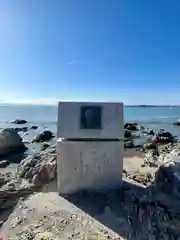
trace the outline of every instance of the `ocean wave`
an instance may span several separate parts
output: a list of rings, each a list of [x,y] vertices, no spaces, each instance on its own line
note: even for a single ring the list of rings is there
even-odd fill
[[[34,123],[34,125],[49,124],[57,124],[57,121],[46,121],[40,120],[42,121],[28,121],[27,124],[22,124],[25,125],[33,125]],[[9,121],[5,120],[0,120],[0,123],[10,124],[14,124]]]
[[[44,124],[52,125],[57,124],[57,121],[30,121],[26,124],[29,124],[34,125],[32,124],[36,125],[34,124],[39,125],[43,125],[41,124],[45,125]]]
[[[134,120],[130,120],[128,121],[127,119],[127,122],[137,122],[139,124],[143,124],[141,125],[146,124],[156,124],[160,125],[165,124],[172,125],[175,120],[173,122],[172,118],[170,121],[163,121],[162,119],[160,120],[150,120],[146,119],[142,120],[143,119],[139,120],[138,119]]]

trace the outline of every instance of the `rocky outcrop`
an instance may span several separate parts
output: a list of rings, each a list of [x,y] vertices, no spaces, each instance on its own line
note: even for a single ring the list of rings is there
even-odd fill
[[[50,147],[50,145],[46,143],[43,143],[41,146],[41,151],[43,151],[49,147]]]
[[[18,119],[15,120],[10,123],[17,124],[26,124],[28,122],[26,120]]]
[[[20,132],[24,132],[28,131],[28,127],[24,127],[20,128],[21,127],[17,128],[14,128],[15,131]]]
[[[44,151],[43,151],[39,154],[35,154],[34,156],[30,156],[21,161],[18,168],[18,173],[19,177],[27,179],[30,182],[37,186],[41,186],[48,183],[56,177],[56,169],[57,165],[56,160],[57,155],[56,152],[56,148],[51,148]]]
[[[121,232],[126,239],[178,239],[180,232],[179,228],[180,222],[179,192],[180,187],[178,175],[179,171],[179,162],[178,158],[180,154],[180,144],[169,144],[162,151],[162,156],[158,156],[155,149],[151,149],[147,148],[146,157],[150,160],[154,155],[155,159],[151,162],[159,162],[161,166],[159,168],[154,179],[154,174],[145,172],[135,171],[125,172],[126,178],[131,183],[129,189],[123,185],[120,194],[118,193],[109,200],[109,195],[107,204],[115,219],[117,217],[118,224],[121,223]],[[60,207],[63,208],[62,200],[58,205],[53,202],[53,195],[49,194],[49,207],[44,207],[47,201],[47,197],[43,194],[36,198],[37,194],[33,195],[18,206],[18,211],[7,220],[10,222],[4,224],[3,228],[4,230],[6,225],[13,240],[16,239],[12,234],[16,231],[18,239],[45,239],[51,236],[53,240],[53,235],[46,232],[47,228],[43,228],[48,226],[48,232],[55,231],[55,228],[62,230],[62,224],[66,225],[71,221],[77,223],[73,216],[69,215],[65,220],[63,219],[65,210],[61,216],[58,211]],[[29,156],[21,162],[18,171],[17,177],[24,178],[33,183],[26,187],[21,185],[17,187],[18,183],[13,180],[9,180],[8,176],[3,176],[2,184],[5,184],[1,187],[0,196],[0,204],[2,195],[3,201],[3,207],[7,208],[13,204],[13,198],[26,196],[45,184],[54,179],[56,175],[56,146],[49,146],[46,150],[33,156]],[[41,214],[42,219],[38,218],[38,209]],[[97,197],[94,205],[98,206]],[[29,199],[32,199],[32,205],[27,205],[30,203]],[[28,225],[30,216],[32,223]],[[88,207],[91,203],[88,198]],[[21,209],[24,214],[19,214]],[[8,197],[11,201],[5,201]],[[60,197],[57,194],[58,202]],[[43,198],[43,205],[40,203]],[[56,215],[59,218],[55,221]],[[56,238],[59,236],[56,231]],[[47,212],[51,209],[52,213]],[[92,209],[94,207],[92,200]],[[27,202],[26,206],[22,205]],[[53,209],[56,205],[57,209]],[[111,239],[110,235],[107,239]],[[42,213],[42,207],[44,212]],[[43,231],[41,234],[41,228]],[[73,214],[75,213],[73,209]],[[66,207],[67,210],[67,202]]]
[[[174,138],[170,132],[167,132],[161,131],[157,133],[152,137],[151,141],[155,143],[169,143],[174,141]]]
[[[10,153],[14,152],[18,152],[26,150],[26,148],[23,142],[22,143],[22,139],[15,130],[11,129],[5,129],[0,132],[0,156],[4,156],[9,154]]]
[[[173,172],[173,168],[171,164],[164,164],[166,165],[161,165],[155,175],[156,185],[159,188],[164,192],[168,193],[168,192],[170,193],[171,192],[173,188],[174,176]]]
[[[35,130],[39,127],[34,125],[30,127],[32,128],[30,129],[34,129]]]
[[[144,159],[144,163],[140,166],[143,167],[148,167],[146,166],[150,167],[154,167],[157,168],[158,166],[158,159],[157,150],[153,149],[150,150],[145,153]]]
[[[137,123],[127,123],[124,125],[124,129],[132,131],[137,131],[138,130]]]
[[[3,160],[1,161],[0,162],[0,168],[4,168],[9,165],[9,161],[7,160]]]
[[[143,172],[145,173],[138,171],[134,171],[130,172],[127,172],[126,175],[127,178],[130,179],[134,180],[136,182],[140,183],[144,185],[150,185],[151,181],[152,183],[153,178],[152,174],[147,172]]]
[[[148,129],[142,132],[148,135],[154,135],[155,134],[154,130],[150,129]]]
[[[52,132],[47,130],[48,131],[44,131],[43,133],[37,135],[36,138],[31,142],[43,142],[51,140],[54,136]]]
[[[128,138],[132,137],[132,133],[130,131],[126,130],[124,132],[124,138]]]
[[[178,126],[180,126],[180,120],[178,120],[174,122],[173,125]]]
[[[132,139],[128,141],[125,141],[124,144],[124,148],[134,148],[135,147],[134,142]]]
[[[151,149],[157,149],[157,144],[155,142],[151,142],[149,143],[145,143],[142,147],[144,151]]]
[[[155,175],[156,185],[161,191],[167,194],[176,195],[180,200],[180,157],[175,158],[177,159],[172,160],[161,165]]]
[[[5,174],[0,173],[0,188],[6,184],[6,183],[10,182],[12,178],[12,174],[10,173],[3,173]]]
[[[19,178],[15,178],[15,177],[10,174],[12,173],[8,173],[4,174],[1,174],[0,177],[0,213],[3,213],[1,212],[6,211],[15,207],[19,199],[22,198],[26,197],[31,194],[35,192],[37,192],[41,189],[39,187],[32,184],[23,183],[23,180]]]

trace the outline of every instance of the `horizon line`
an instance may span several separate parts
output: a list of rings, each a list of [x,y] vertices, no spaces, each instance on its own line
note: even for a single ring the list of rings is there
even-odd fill
[[[0,105],[38,105],[42,106],[40,105],[49,106],[57,106],[58,104],[61,100],[57,100],[59,101],[51,102],[33,102],[35,101],[31,102],[22,102],[24,101],[20,102],[19,101],[17,102],[6,102],[4,101],[0,102]],[[125,104],[124,102],[124,106],[127,107],[180,107],[180,104]],[[108,101],[104,101],[98,102],[100,101],[93,101],[98,103],[107,102],[108,104]],[[78,101],[81,102],[94,102],[92,101]],[[69,101],[70,102],[79,102],[77,101],[71,101],[73,100]],[[111,103],[115,101],[109,101]]]

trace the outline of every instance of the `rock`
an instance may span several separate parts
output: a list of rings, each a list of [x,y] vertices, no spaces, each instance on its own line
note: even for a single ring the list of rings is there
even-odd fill
[[[147,150],[152,149],[157,149],[157,144],[155,142],[151,142],[149,143],[145,143],[143,146],[143,150],[146,150],[149,149]]]
[[[0,228],[1,228],[4,222],[5,221],[1,221],[0,219]],[[0,238],[0,240],[1,240],[1,239]],[[2,240],[3,240],[3,239],[2,238]]]
[[[18,168],[18,175],[23,178],[27,179],[30,183],[31,182],[37,186],[41,186],[45,184],[50,182],[50,181],[55,179],[56,175],[56,170],[57,166],[56,159],[57,156],[55,147],[54,149],[52,149],[51,148],[44,151],[39,154],[35,154],[34,156],[30,156],[21,161]]]
[[[151,174],[152,173],[145,172],[135,171],[131,171],[133,172],[128,172],[127,174],[127,178],[134,180],[136,182],[140,183],[144,185],[150,184],[153,178]]]
[[[169,143],[174,141],[174,138],[170,132],[167,132],[161,131],[157,133],[152,137],[151,141],[157,143]]]
[[[32,183],[36,185],[37,186],[41,186],[48,183],[53,180],[55,179],[56,173],[56,166],[55,162],[51,163],[53,162],[47,162],[47,163],[40,166],[39,171],[37,174],[35,174],[32,180]]]
[[[154,135],[155,134],[154,130],[150,129],[145,133],[148,135]]]
[[[132,140],[130,140],[126,142],[125,141],[124,146],[126,148],[133,148],[134,146],[134,141]]]
[[[4,186],[6,184],[12,180],[12,175],[9,171],[8,173],[3,173],[5,174],[0,173],[0,187]]]
[[[27,240],[25,239],[30,240],[34,240],[36,234],[35,233],[31,227],[27,227],[27,228],[23,230],[16,235],[16,240]],[[15,227],[22,222],[20,221],[21,219],[19,221],[19,218],[17,218],[14,224],[15,226],[13,227]]]
[[[153,150],[150,150],[145,153],[144,162],[141,166],[142,167],[147,167],[145,166],[154,167],[158,167],[158,157],[157,150],[155,149],[151,149]]]
[[[22,128],[11,128],[14,130],[17,132],[23,131],[22,130]]]
[[[124,129],[132,131],[137,131],[138,130],[137,125],[137,123],[127,123],[124,125]]]
[[[180,126],[180,120],[178,120],[174,122],[173,125],[178,126]]]
[[[51,140],[54,136],[52,132],[50,131],[44,131],[44,132],[36,136],[36,138],[31,142],[43,142]]]
[[[11,179],[5,184],[0,188],[0,190],[1,194],[3,190],[4,192],[8,191],[6,192],[11,191],[15,191],[20,188],[22,180],[23,179],[14,178],[16,177],[11,177]]]
[[[125,138],[129,138],[132,137],[132,133],[129,131],[125,130],[124,132],[124,136]]]
[[[56,240],[60,239],[55,237],[57,236],[55,236],[50,232],[44,232],[42,233],[35,234],[37,235],[35,237],[34,240]]]
[[[31,126],[31,129],[35,129],[34,130],[38,128],[38,126]]]
[[[158,171],[156,172],[155,179],[156,186],[163,192],[167,194],[171,194],[171,196],[175,196],[179,198],[177,199],[180,199],[180,156],[178,156],[178,157],[170,159],[170,161],[165,163],[159,167]]]
[[[41,150],[43,151],[49,147],[50,147],[50,145],[45,143],[41,145]]]
[[[28,127],[23,127],[22,130],[24,132],[28,131]]]
[[[5,211],[12,208],[16,206],[17,202],[17,199],[4,199],[6,200],[2,203],[1,204],[1,211]]]
[[[172,164],[168,164],[170,163],[160,166],[158,170],[155,175],[155,181],[157,188],[162,189],[160,190],[166,193],[169,194],[173,191],[174,185],[174,173]]]
[[[13,121],[10,123],[17,124],[26,124],[28,122],[25,120],[17,119]]]
[[[40,162],[40,155],[38,154],[33,155],[35,156],[29,156],[21,161],[18,167],[18,173],[21,178],[30,179],[32,179],[33,175],[33,172],[36,170],[35,167],[38,162],[39,160]]]
[[[3,160],[1,161],[0,162],[0,168],[4,168],[9,165],[9,164],[8,160]]]
[[[13,129],[17,132],[21,132],[21,131],[25,132],[28,131],[28,127],[24,127],[22,128],[15,128]]]
[[[15,130],[11,129],[5,129],[0,132],[0,156],[4,156],[10,154],[8,153],[17,152],[22,152],[26,150],[26,148],[23,142],[22,143],[22,139]]]

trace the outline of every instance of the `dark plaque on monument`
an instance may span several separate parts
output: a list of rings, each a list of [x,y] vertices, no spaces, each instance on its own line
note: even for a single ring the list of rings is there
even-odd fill
[[[95,129],[100,130],[102,127],[102,107],[100,106],[82,106],[80,110],[80,128],[83,129]]]

